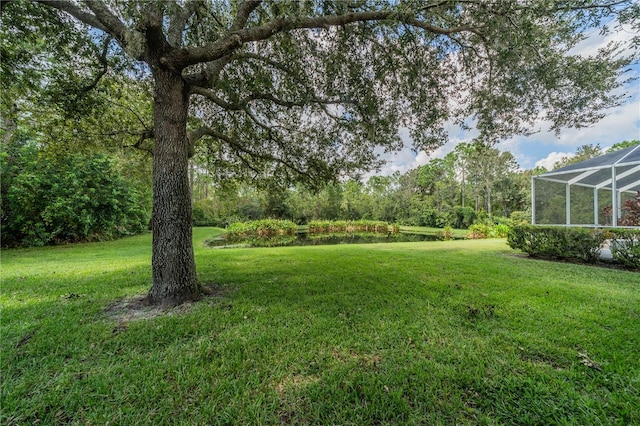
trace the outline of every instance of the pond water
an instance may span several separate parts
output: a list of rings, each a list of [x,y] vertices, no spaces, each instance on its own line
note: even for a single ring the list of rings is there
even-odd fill
[[[225,236],[205,241],[208,247],[271,247],[294,246],[328,245],[347,244],[364,244],[406,242],[437,241],[442,239],[435,235],[423,234],[398,233],[394,234],[366,233],[352,233],[310,234],[303,232],[296,235],[277,236],[268,238],[252,238],[231,241],[224,239]]]

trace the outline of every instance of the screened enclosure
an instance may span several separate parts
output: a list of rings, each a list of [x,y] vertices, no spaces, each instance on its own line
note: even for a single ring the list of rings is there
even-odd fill
[[[636,145],[536,176],[532,177],[532,224],[588,226],[608,226],[617,227],[625,225],[625,202],[634,198],[640,189],[640,145]]]

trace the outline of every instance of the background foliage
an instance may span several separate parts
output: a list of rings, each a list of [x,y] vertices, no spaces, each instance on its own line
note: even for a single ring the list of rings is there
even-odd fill
[[[139,233],[147,227],[149,219],[149,210],[140,191],[122,176],[114,159],[102,154],[83,155],[77,154],[49,156],[32,142],[3,148],[0,154],[0,161],[2,184],[2,246],[33,245],[98,240]]]

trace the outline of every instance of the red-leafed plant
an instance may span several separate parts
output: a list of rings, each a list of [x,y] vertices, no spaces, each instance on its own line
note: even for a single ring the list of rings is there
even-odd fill
[[[618,223],[618,225],[623,226],[640,226],[640,191],[638,191],[634,198],[626,201],[621,208],[622,212],[622,219]],[[610,218],[612,217],[612,211],[613,211],[611,206],[607,206],[603,208],[602,213],[605,217]]]
[[[622,208],[623,212],[623,217],[621,221],[620,220],[620,225],[625,226],[640,226],[640,191],[638,191],[634,198],[627,200],[624,204]]]

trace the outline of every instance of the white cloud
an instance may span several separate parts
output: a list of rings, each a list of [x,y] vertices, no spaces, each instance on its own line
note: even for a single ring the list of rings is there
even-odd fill
[[[559,152],[554,152],[556,151],[550,153],[544,158],[536,162],[535,165],[537,167],[543,167],[548,170],[552,170],[554,165],[565,158],[570,158],[575,156],[575,153]]]
[[[592,56],[596,56],[599,49],[607,47],[608,44],[613,42],[615,43],[628,44],[631,35],[636,33],[635,32],[631,25],[624,25],[616,30],[604,35],[600,34],[599,29],[593,29],[586,35],[588,37],[568,52],[572,55]],[[614,27],[618,24],[614,21],[609,24],[610,29]]]
[[[501,149],[512,152],[521,167],[526,169],[534,167],[538,161],[544,161],[545,157],[554,153],[575,152],[577,148],[583,145],[594,145],[599,144],[601,148],[605,149],[616,143],[627,140],[640,139],[640,96],[637,95],[627,103],[609,111],[608,115],[590,127],[579,129],[564,129],[558,137],[553,132],[541,132],[528,137],[517,137],[504,141],[497,146]]]

